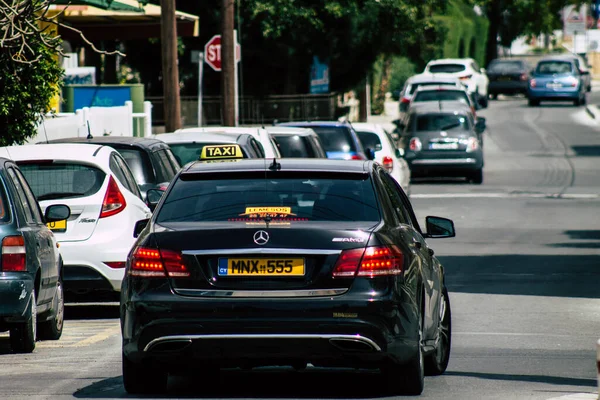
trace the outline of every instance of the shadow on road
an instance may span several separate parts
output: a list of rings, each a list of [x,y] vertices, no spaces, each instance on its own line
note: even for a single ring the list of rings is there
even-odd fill
[[[65,320],[85,320],[102,319],[119,318],[119,307],[118,303],[96,303],[92,304],[81,303],[77,304],[65,304]]]
[[[600,280],[600,265],[597,255],[487,255],[483,256],[438,256],[440,260],[445,267],[447,284],[450,291],[468,293],[547,296],[585,298],[600,298],[597,285]],[[564,246],[571,245],[565,242]]]
[[[600,146],[596,145],[590,145],[588,146],[571,146],[572,150],[575,152],[578,157],[596,157],[600,156]]]
[[[587,379],[551,376],[535,375],[500,374],[490,373],[468,372],[462,372],[448,371],[443,375],[448,376],[471,377],[487,380],[501,380],[508,381],[531,382],[555,385],[577,386],[590,387],[596,387],[597,383],[596,379]]]

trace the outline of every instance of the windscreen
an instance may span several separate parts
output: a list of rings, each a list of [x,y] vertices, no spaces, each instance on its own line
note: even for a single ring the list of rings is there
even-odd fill
[[[552,74],[550,75],[559,74],[568,74],[572,72],[572,65],[570,62],[560,61],[543,61],[538,63],[538,65],[536,69],[536,73],[541,74]]]
[[[324,176],[293,174],[287,177],[280,173],[281,178],[260,178],[254,174],[251,179],[245,179],[243,172],[226,179],[218,179],[215,175],[207,179],[177,180],[158,212],[157,223],[200,221],[229,221],[233,222],[262,223],[267,217],[270,223],[281,223],[319,221],[379,221],[380,217],[372,183],[366,175],[359,175],[361,179],[347,179],[339,178],[340,173],[330,177]]]
[[[415,129],[417,131],[444,131],[453,129],[464,130],[469,130],[469,124],[466,117],[462,115],[448,114],[425,114],[416,116]]]
[[[117,151],[122,155],[134,176],[137,183],[140,185],[151,183],[155,183],[154,174],[147,154],[141,150],[134,148],[122,149],[124,148],[117,148]]]
[[[458,101],[467,104],[469,104],[468,96],[466,92],[458,90],[429,90],[425,91],[421,91],[416,93],[413,100],[414,102],[435,101]]]
[[[464,65],[460,64],[437,64],[433,65],[429,65],[429,72],[434,73],[455,73],[464,71],[466,68]]]
[[[99,191],[105,179],[106,174],[99,169],[89,165],[65,162],[51,162],[41,161],[38,163],[28,161],[24,163],[18,163],[21,170],[38,201],[56,199],[84,197],[91,196]]]
[[[304,136],[296,135],[274,135],[279,145],[279,150],[283,158],[284,157],[309,158],[316,157],[312,148],[308,142],[308,137]]]
[[[352,138],[350,131],[345,127],[310,127],[318,134],[323,144],[325,152],[353,152],[357,151],[356,147]]]
[[[201,154],[204,147],[209,146],[218,146],[225,145],[222,143],[207,143],[209,142],[201,143],[196,142],[192,143],[180,143],[168,144],[178,162],[182,166],[190,162],[200,160]],[[243,158],[247,158],[247,154],[241,148]]]
[[[424,82],[416,83],[412,84],[410,90],[409,89],[409,94],[413,94],[419,86],[420,87],[432,86],[445,85],[456,85],[456,83],[454,82],[433,81],[432,81],[430,82]]]
[[[495,73],[517,73],[522,71],[525,69],[523,63],[518,61],[500,61],[496,62],[492,62],[488,68],[488,72]]]

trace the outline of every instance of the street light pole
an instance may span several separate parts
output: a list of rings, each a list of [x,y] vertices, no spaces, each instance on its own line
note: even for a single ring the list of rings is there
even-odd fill
[[[236,126],[236,122],[235,113],[236,109],[235,100],[236,91],[235,56],[234,23],[234,10],[235,0],[222,0],[221,53],[221,69],[222,105],[223,125],[228,126]]]

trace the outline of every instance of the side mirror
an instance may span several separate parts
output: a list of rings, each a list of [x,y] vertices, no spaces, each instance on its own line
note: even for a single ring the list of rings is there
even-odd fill
[[[58,204],[49,206],[45,209],[44,218],[45,222],[55,222],[59,221],[66,220],[70,217],[71,213],[70,209],[67,205]]]
[[[151,210],[154,211],[164,192],[164,191],[157,189],[149,189],[146,193],[146,203]]]
[[[427,232],[425,235],[426,238],[446,238],[455,237],[455,230],[454,225],[452,220],[446,218],[431,216],[426,216],[426,226]]]
[[[375,158],[375,150],[374,150],[370,148],[366,148],[365,150],[365,154],[366,154],[368,160],[374,160]]]
[[[486,74],[486,72],[487,72],[485,68],[481,68],[480,71],[482,74]]]
[[[398,148],[396,148],[395,151],[395,156],[398,158],[403,158],[405,154],[404,149]]]
[[[139,237],[139,236],[144,229],[145,229],[149,222],[149,219],[144,219],[136,222],[134,227],[133,236],[135,238]]]
[[[478,117],[476,122],[475,125],[475,131],[479,134],[483,133],[485,131],[486,127],[486,119],[483,117]]]

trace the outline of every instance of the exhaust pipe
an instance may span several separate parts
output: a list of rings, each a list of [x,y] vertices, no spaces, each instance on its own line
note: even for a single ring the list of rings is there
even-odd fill
[[[332,345],[341,350],[349,352],[371,352],[381,350],[370,340],[365,338],[359,337],[354,338],[333,338],[329,340]]]
[[[178,352],[183,350],[191,345],[192,341],[191,339],[177,339],[173,340],[168,340],[162,341],[152,344],[148,347],[146,351],[149,351],[155,353],[161,353]]]

